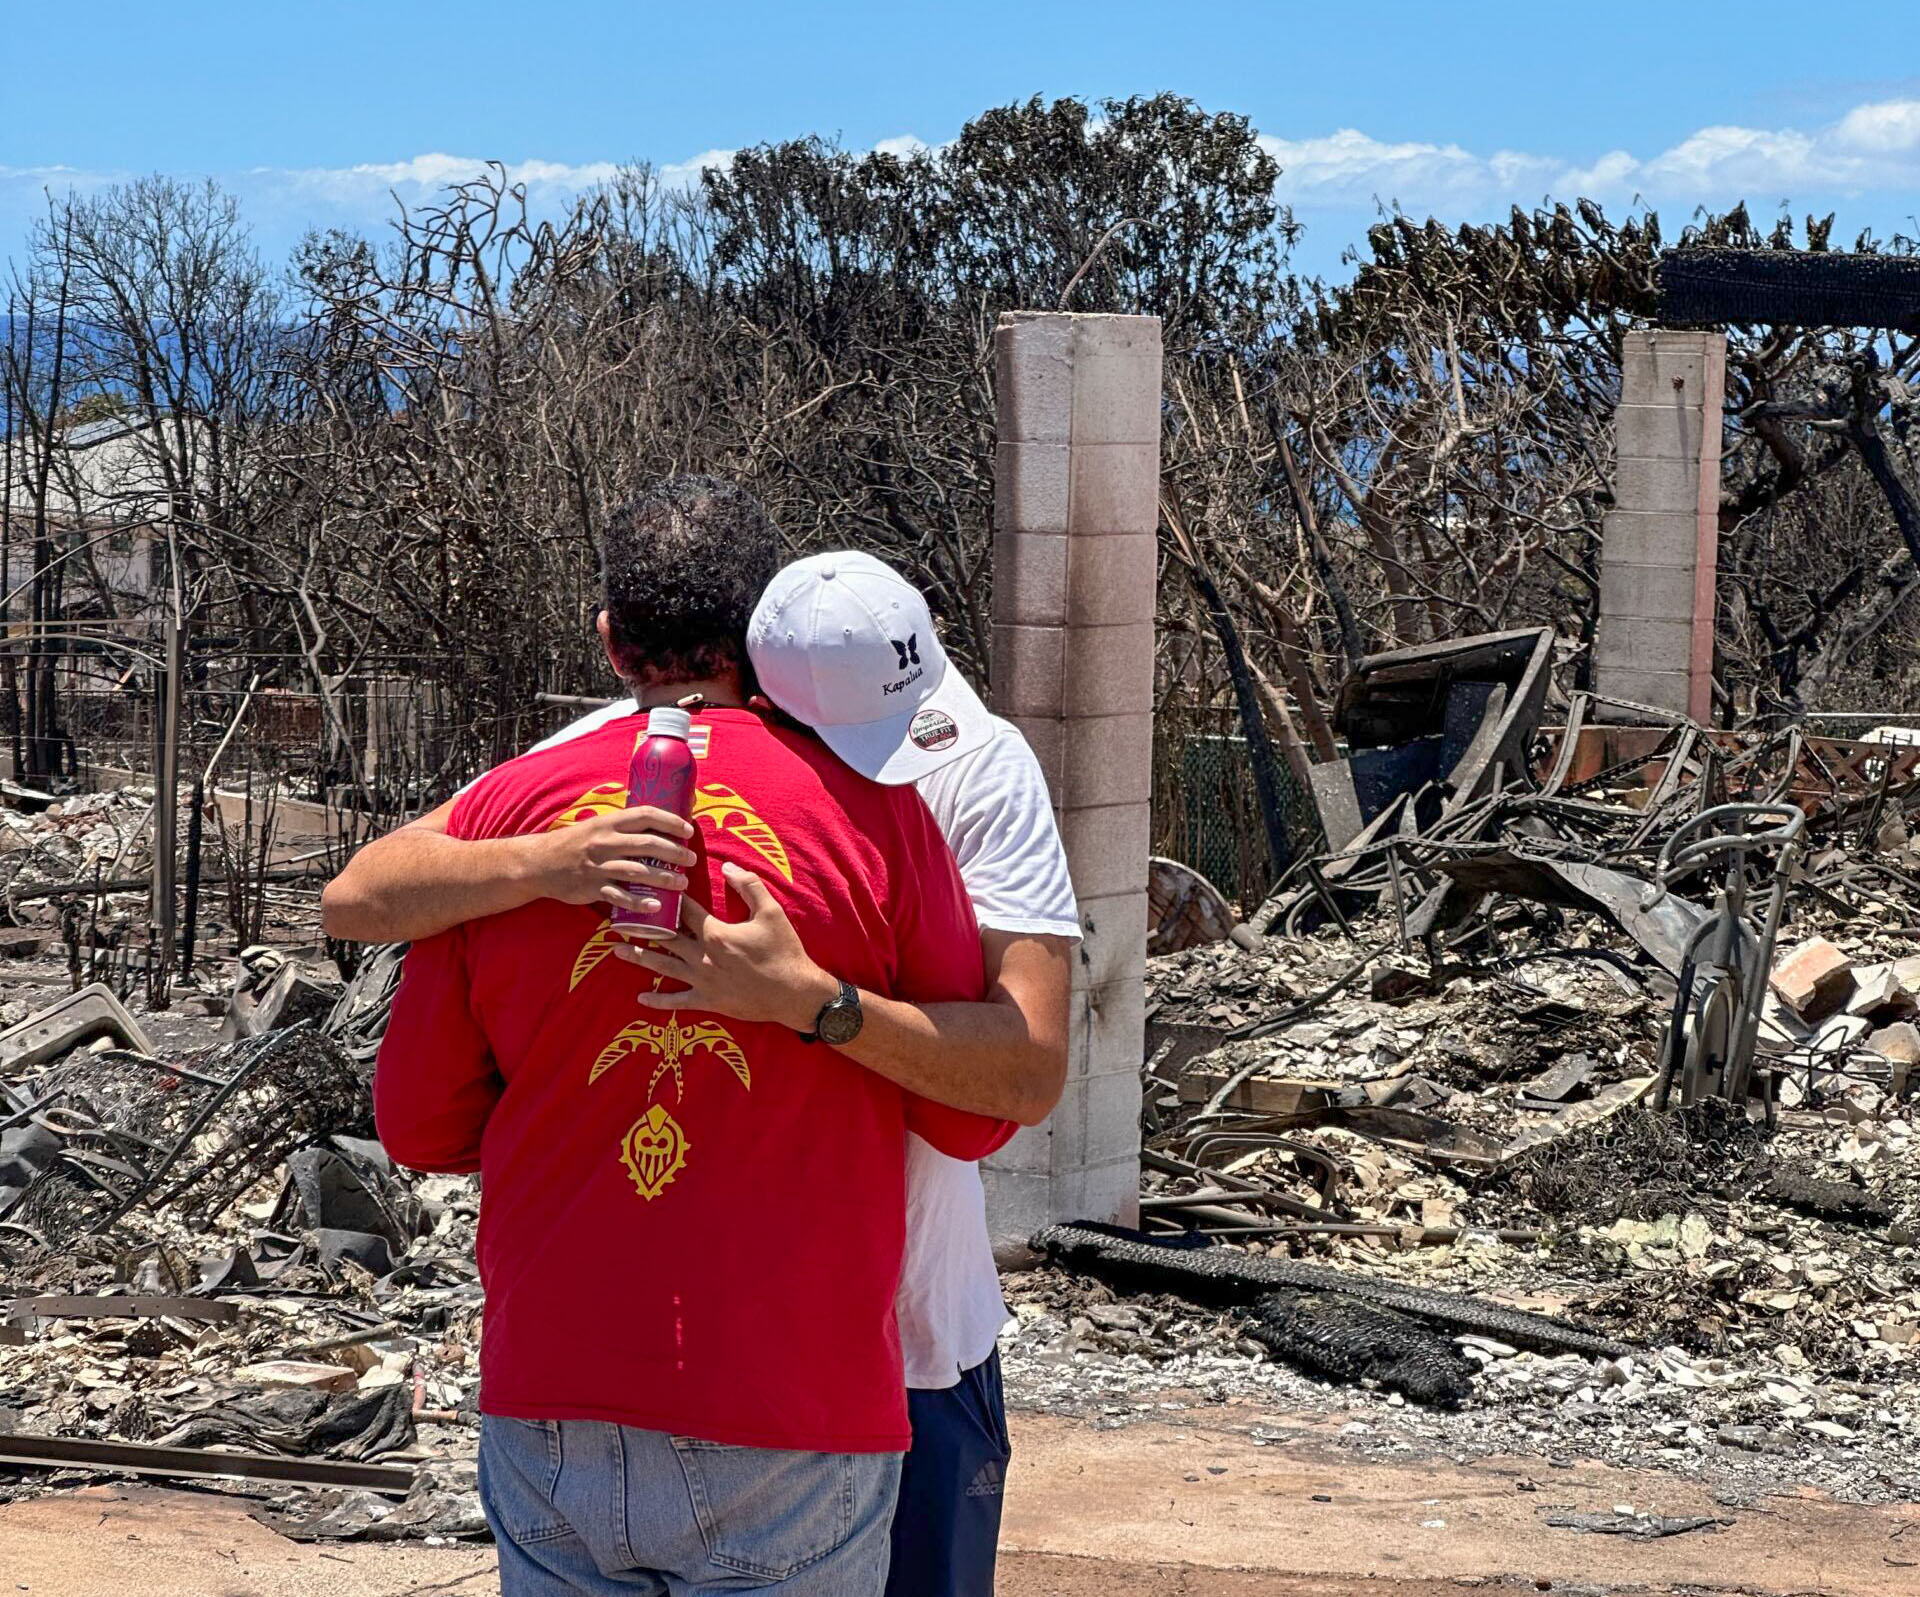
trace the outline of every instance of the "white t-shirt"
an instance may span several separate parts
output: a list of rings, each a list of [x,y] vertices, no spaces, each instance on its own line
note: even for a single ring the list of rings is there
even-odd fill
[[[951,848],[981,929],[1080,939],[1077,907],[1045,780],[1033,752],[1015,726],[996,716],[992,741],[925,776],[916,785]],[[994,1263],[978,1166],[946,1157],[910,1134],[907,1153],[907,1224],[901,1279],[896,1301],[907,1387],[931,1391],[954,1386],[965,1371],[989,1358],[1007,1314]],[[624,699],[590,712],[534,747],[545,748],[591,732],[637,709]]]

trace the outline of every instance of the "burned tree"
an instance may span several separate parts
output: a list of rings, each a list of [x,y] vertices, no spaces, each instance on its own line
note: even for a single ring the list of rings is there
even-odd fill
[[[874,548],[927,589],[952,650],[977,677],[987,672],[993,454],[990,334],[1002,309],[1153,310],[1165,323],[1164,492],[1197,556],[1161,562],[1157,846],[1234,810],[1236,897],[1258,899],[1279,855],[1266,826],[1278,806],[1297,845],[1314,823],[1290,798],[1337,748],[1329,711],[1357,662],[1379,649],[1536,624],[1592,641],[1622,332],[1659,311],[1658,259],[1671,242],[1651,213],[1616,221],[1585,201],[1459,229],[1393,215],[1371,230],[1345,283],[1306,281],[1288,269],[1295,224],[1274,196],[1276,165],[1246,122],[1168,95],[1099,104],[1031,101],[987,111],[941,149],[853,153],[813,138],[748,150],[686,192],[638,168],[544,216],[498,171],[397,216],[380,236],[310,238],[283,289],[253,255],[230,199],[159,179],[56,205],[16,277],[9,360],[10,426],[8,585],[50,613],[67,610],[92,558],[34,530],[33,457],[54,499],[83,405],[136,422],[162,579],[143,603],[187,633],[184,773],[225,729],[247,686],[301,701],[305,758],[282,773],[383,823],[548,729],[537,696],[606,690],[591,623],[599,524],[610,506],[650,477],[698,468],[744,479],[801,549],[839,542]],[[1912,334],[1736,327],[1722,502],[1721,676],[1731,714],[1823,706],[1874,665],[1897,668],[1913,574],[1897,553],[1916,355]],[[1763,230],[1741,209],[1687,228],[1683,242],[1808,260],[1827,251],[1830,223]],[[29,767],[52,768],[55,643],[37,631],[21,647]],[[1225,776],[1198,816],[1180,808],[1200,747]],[[1252,793],[1244,750],[1265,737],[1281,804]],[[1896,273],[1911,247],[1895,239],[1875,256]],[[97,620],[136,618],[108,592]],[[1573,652],[1563,687],[1584,685],[1584,653]]]

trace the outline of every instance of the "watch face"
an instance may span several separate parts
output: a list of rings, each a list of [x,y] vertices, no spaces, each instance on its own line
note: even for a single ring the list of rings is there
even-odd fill
[[[817,1033],[823,1041],[833,1045],[840,1045],[852,1040],[859,1034],[863,1024],[863,1013],[856,998],[852,1001],[837,1000],[822,1011],[817,1022]]]

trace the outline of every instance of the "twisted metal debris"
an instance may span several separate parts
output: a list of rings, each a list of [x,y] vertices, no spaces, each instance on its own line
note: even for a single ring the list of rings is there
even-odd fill
[[[364,1084],[341,1046],[310,1022],[281,1031],[192,1053],[178,1060],[153,1058],[124,1050],[74,1054],[30,1083],[28,1104],[0,1121],[0,1130],[29,1125],[41,1133],[46,1158],[37,1177],[0,1216],[0,1256],[10,1261],[25,1247],[49,1252],[110,1228],[137,1205],[174,1208],[188,1221],[204,1221],[272,1172],[300,1145],[360,1126],[368,1118]]]

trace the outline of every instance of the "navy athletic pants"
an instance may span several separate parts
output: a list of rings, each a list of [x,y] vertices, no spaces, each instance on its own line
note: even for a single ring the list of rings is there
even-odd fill
[[[898,1503],[892,1526],[892,1555],[886,1597],[992,1597],[1005,1470],[1010,1456],[998,1351],[964,1374],[957,1385],[939,1391],[909,1390],[912,1443],[903,1465]]]

